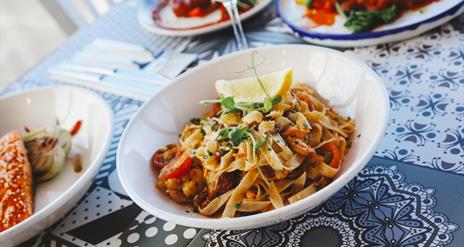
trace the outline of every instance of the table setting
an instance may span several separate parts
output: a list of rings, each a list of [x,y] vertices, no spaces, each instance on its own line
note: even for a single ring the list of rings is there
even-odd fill
[[[464,1],[434,1],[406,10],[394,5],[382,10],[362,10],[346,1],[333,1],[330,11],[324,1],[264,0],[203,1],[200,8],[181,5],[186,1],[139,0],[120,3],[91,25],[80,29],[60,48],[15,81],[0,94],[1,135],[14,132],[22,136],[34,177],[28,179],[34,203],[29,217],[0,232],[0,246],[389,246],[464,246]],[[61,164],[56,154],[43,178],[36,173],[44,165],[32,159],[30,135],[54,128],[67,133],[70,149],[56,139],[66,150]],[[296,127],[305,130],[306,144],[312,143],[311,135],[320,130],[319,140],[305,153],[287,130]],[[242,177],[229,187],[224,175],[235,173]],[[192,194],[185,188],[192,181],[201,181]],[[171,143],[176,144],[174,158],[164,156],[172,149]],[[363,17],[375,22],[377,26],[364,26]],[[169,183],[173,178],[180,183],[173,192]],[[290,166],[301,158],[302,170]],[[272,131],[264,131],[267,122],[272,122]],[[10,171],[3,160],[0,172]],[[206,193],[219,180],[215,193]],[[203,175],[186,178],[199,169]],[[289,143],[290,149],[279,144],[279,140]],[[234,115],[242,119],[228,119],[223,115]],[[157,152],[163,152],[161,161],[155,159]],[[291,124],[277,126],[284,118]],[[313,165],[318,156],[323,161],[318,165]],[[209,152],[212,139],[217,147]],[[289,150],[291,158],[284,157],[284,150]],[[197,200],[204,192],[208,199]],[[194,141],[195,135],[206,139]],[[223,185],[229,189],[218,192]]]

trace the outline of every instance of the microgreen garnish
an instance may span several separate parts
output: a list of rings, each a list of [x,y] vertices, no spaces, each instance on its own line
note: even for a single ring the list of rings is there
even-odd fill
[[[281,102],[281,98],[282,100],[281,96],[277,96],[273,98],[272,101],[271,100],[273,106],[276,105]]]
[[[200,119],[198,118],[194,118],[190,119],[190,121],[191,123],[196,125],[200,124]]]
[[[224,107],[229,109],[233,109],[235,105],[235,102],[233,97],[227,97],[221,100],[221,105]]]
[[[248,127],[233,127],[229,133],[229,138],[233,145],[238,146],[243,140],[247,139],[247,137]]]
[[[219,137],[226,138],[224,139],[229,139],[231,143],[235,146],[237,146],[248,137],[248,133],[249,129],[248,127],[242,127],[239,126],[235,127],[230,127],[222,129],[219,133]]]
[[[251,68],[261,88],[265,94],[266,96],[263,107],[263,112],[267,113],[268,112],[272,109],[273,103],[273,99],[272,99],[264,86],[264,84],[261,80],[257,72],[255,62],[255,56],[257,53],[257,51],[253,51],[252,55]]]
[[[343,17],[345,18],[347,17],[341,6],[337,0],[335,3],[335,7],[338,14]]]
[[[225,113],[231,113],[238,112],[240,111],[245,113],[246,112],[255,111],[253,110],[260,111],[266,113],[270,111],[274,105],[278,104],[281,100],[280,96],[273,97],[271,101],[266,101],[263,103],[254,102],[254,103],[239,102],[237,103],[235,102],[233,97],[229,95],[229,97],[217,99],[218,100],[206,100],[200,101],[201,104],[218,103],[221,105]]]
[[[256,154],[257,154],[258,149],[264,145],[268,142],[269,136],[266,136],[265,140],[257,142],[256,143],[255,145],[254,143],[253,149],[253,153]]]

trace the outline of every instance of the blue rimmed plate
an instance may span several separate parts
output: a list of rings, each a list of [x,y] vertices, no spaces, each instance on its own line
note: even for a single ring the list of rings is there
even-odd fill
[[[308,42],[327,46],[342,47],[363,46],[396,41],[410,38],[420,34],[445,23],[464,12],[464,0],[444,0],[433,3],[424,8],[419,11],[411,11],[407,12],[391,24],[381,26],[370,32],[362,33],[353,33],[343,25],[346,19],[337,15],[335,23],[331,26],[320,26],[314,27],[308,18],[304,17],[306,10],[305,6],[297,4],[295,0],[279,0],[278,7],[279,14],[285,23],[298,35]]]

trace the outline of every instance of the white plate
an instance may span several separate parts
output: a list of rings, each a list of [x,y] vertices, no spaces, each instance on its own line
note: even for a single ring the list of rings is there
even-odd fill
[[[279,15],[288,26],[307,42],[329,46],[342,47],[363,46],[396,41],[411,38],[445,23],[464,12],[464,1],[460,0],[443,0],[433,3],[418,11],[409,11],[392,23],[381,26],[370,32],[362,33],[353,33],[344,26],[345,18],[337,16],[335,25],[329,26],[321,26],[313,28],[308,27],[310,21],[302,15],[307,11],[305,6],[297,4],[295,0],[280,0],[278,4]]]
[[[25,125],[32,130],[53,124],[57,119],[65,129],[70,129],[77,120],[82,120],[82,125],[77,135],[73,137],[71,152],[80,152],[84,169],[79,174],[74,171],[70,160],[58,176],[47,182],[35,186],[35,211],[33,215],[19,224],[0,233],[0,246],[13,246],[34,236],[64,216],[77,202],[84,194],[91,184],[108,150],[112,135],[112,113],[106,102],[97,95],[86,90],[73,87],[50,87],[21,92],[0,98],[0,134],[3,135],[13,130],[23,133]]]
[[[178,141],[178,136],[186,122],[193,117],[197,117],[207,110],[198,101],[206,99],[213,99],[217,97],[214,86],[215,80],[252,76],[251,70],[242,74],[238,73],[250,64],[252,50],[246,50],[222,57],[188,71],[163,89],[143,105],[127,126],[121,139],[117,154],[117,169],[120,180],[131,199],[148,212],[162,219],[186,226],[215,229],[243,229],[259,227],[280,222],[301,214],[319,205],[339,190],[359,172],[370,159],[383,136],[389,113],[389,104],[387,92],[380,78],[365,64],[338,51],[309,45],[282,45],[255,49],[266,58],[265,65],[259,66],[259,73],[271,72],[291,66],[294,72],[294,81],[303,82],[314,88],[340,112],[355,119],[358,133],[362,136],[355,141],[341,169],[340,176],[331,184],[314,194],[296,203],[274,210],[249,216],[234,218],[209,218],[193,213],[187,213],[191,208],[176,203],[154,186],[156,178],[150,168],[150,159],[154,151],[164,145]]]
[[[155,6],[162,1],[158,0],[139,0],[138,5],[138,11],[137,16],[140,24],[147,30],[156,34],[162,35],[175,36],[191,36],[209,33],[223,29],[230,26],[231,22],[230,20],[208,26],[201,28],[185,30],[177,30],[167,29],[157,26],[154,22],[152,18],[152,12]],[[243,21],[256,14],[263,9],[273,1],[271,0],[257,0],[258,2],[253,8],[244,13],[240,15],[241,20]]]

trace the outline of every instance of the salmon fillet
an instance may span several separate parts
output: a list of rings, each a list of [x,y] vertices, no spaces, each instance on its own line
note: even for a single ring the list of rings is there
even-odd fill
[[[0,138],[0,232],[1,232],[19,223],[30,216],[33,212],[32,171],[27,156],[27,152],[22,139],[19,133],[13,131]]]

